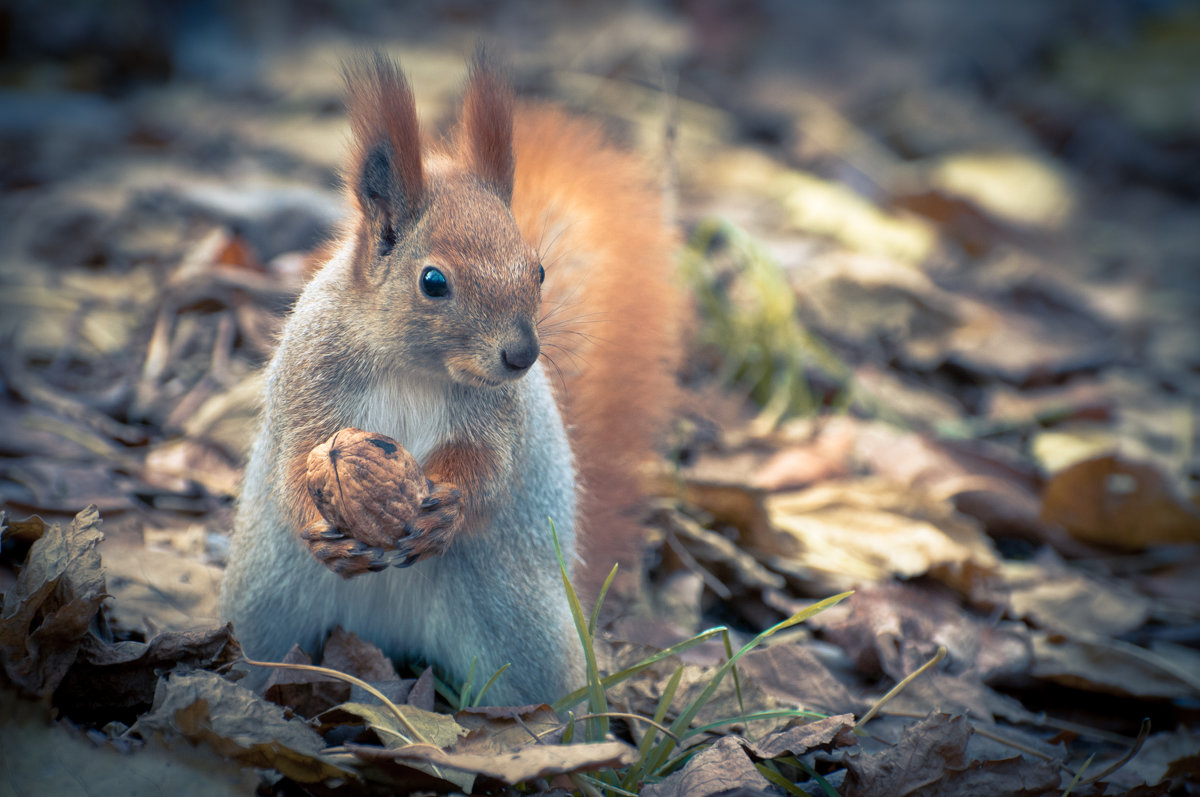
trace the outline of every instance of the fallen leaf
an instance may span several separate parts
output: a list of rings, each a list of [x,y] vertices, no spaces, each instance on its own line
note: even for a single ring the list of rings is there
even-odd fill
[[[695,754],[681,770],[669,776],[659,783],[647,785],[642,792],[647,797],[710,797],[740,789],[756,790],[766,794],[771,792],[770,782],[757,770],[737,737],[727,736],[719,739],[710,747]]]
[[[230,461],[226,453],[214,446],[195,439],[176,439],[159,444],[150,450],[144,459],[142,477],[145,482],[158,488],[186,494],[192,491],[192,482],[198,483],[212,496],[235,496],[241,479],[241,472]]]
[[[1134,789],[1140,786],[1154,786],[1164,782],[1174,786],[1189,782],[1195,783],[1200,776],[1200,733],[1185,727],[1180,727],[1172,731],[1150,734],[1133,758],[1111,775],[1102,780],[1115,788]],[[1093,763],[1099,772],[1109,765],[1109,761],[1101,759]]]
[[[322,666],[348,674],[371,683],[397,681],[399,677],[392,662],[373,644],[364,640],[356,634],[345,630],[339,625],[329,635],[324,644],[322,651]]]
[[[758,759],[773,759],[786,755],[801,756],[813,749],[833,745],[841,747],[853,746],[857,744],[857,738],[853,732],[854,726],[854,716],[850,714],[839,714],[770,733],[757,742],[743,741],[744,747]]]
[[[94,506],[80,512],[65,531],[58,523],[48,527],[31,547],[15,587],[4,595],[3,610],[0,614],[0,663],[11,682],[28,695],[47,696],[56,689],[73,663],[106,594],[104,576],[97,546],[102,539],[100,514]]]
[[[924,585],[894,583],[862,587],[845,602],[809,619],[809,624],[821,630],[824,638],[844,649],[861,673],[884,673],[897,683],[935,655],[939,645],[947,648],[949,655],[942,669],[928,671],[907,686],[891,705],[895,709],[932,706],[957,712],[968,711],[980,717],[1001,716],[1023,718],[1026,714],[1014,700],[1001,696],[984,684],[989,681],[1026,671],[1030,660],[1029,643],[1019,628],[997,628],[972,617],[961,609],[957,600],[947,589]]]
[[[284,709],[265,701],[250,690],[209,672],[198,671],[187,674],[176,673],[160,679],[151,711],[141,716],[132,729],[143,736],[161,733],[169,740],[173,735],[180,735],[192,742],[206,744],[222,755],[235,759],[245,766],[276,769],[299,783],[315,783],[332,778],[354,778],[353,771],[336,764],[323,755],[324,744],[320,736],[301,720],[284,718]]]
[[[409,728],[393,713],[384,706],[350,702],[337,705],[330,711],[353,715],[363,719],[389,749],[417,742]],[[458,724],[450,716],[427,711],[410,706],[396,706],[410,725],[420,732],[424,742],[440,748],[450,748],[468,731]]]
[[[9,460],[0,465],[1,500],[8,505],[17,505],[38,511],[57,513],[71,513],[81,506],[96,506],[98,511],[109,513],[127,511],[135,506],[131,494],[131,480],[119,473],[112,464],[100,462],[77,463],[60,461],[42,457],[26,457],[18,460]]]
[[[1032,643],[1033,659],[1029,674],[1035,677],[1083,690],[1146,699],[1170,699],[1200,696],[1200,673],[1180,669],[1169,659],[1144,648],[1118,640],[1078,640],[1034,631],[1029,634]]]
[[[453,768],[489,777],[511,785],[559,774],[591,771],[626,766],[636,760],[636,750],[624,742],[608,742],[565,745],[531,745],[510,752],[490,755],[447,752],[429,745],[413,745],[387,750],[354,744],[346,745],[350,751],[367,761],[386,761],[423,763]]]
[[[453,752],[488,754],[512,749],[535,743],[557,744],[565,731],[565,725],[548,705],[515,707],[496,707],[484,706],[462,709],[454,715],[455,722],[470,732],[455,744]]]
[[[233,638],[230,625],[184,631],[164,631],[148,642],[128,641],[109,643],[90,633],[85,637],[77,658],[54,694],[55,705],[76,721],[101,723],[114,720],[129,723],[152,705],[160,673],[180,669],[215,669],[231,663],[241,657],[240,647]]]
[[[966,753],[971,727],[966,717],[935,713],[908,727],[895,745],[877,753],[848,754],[844,759],[849,774],[839,792],[844,797],[903,797],[909,795],[957,797],[969,794],[985,794],[997,797],[1038,797],[1059,788],[1061,779],[1057,766],[1043,760],[1016,756],[1002,760],[980,761],[969,758]]]
[[[1001,571],[1002,585],[996,590],[1006,594],[1011,617],[1030,620],[1037,627],[1077,638],[1100,638],[1120,636],[1142,626],[1150,616],[1153,605],[1151,601],[1136,591],[1119,583],[1101,580],[1062,565],[1048,566],[1040,562],[1005,562]]]
[[[1053,476],[1043,491],[1042,517],[1045,521],[1062,525],[1075,537],[1088,542],[1135,550],[1154,544],[1200,541],[1200,506],[1179,496],[1162,472],[1153,466],[1124,460],[1114,456],[1101,456],[1069,467]]]
[[[946,156],[933,165],[928,175],[932,183],[947,194],[964,197],[994,217],[1006,222],[1028,227],[1057,230],[1069,219],[1074,210],[1075,192],[1068,179],[1055,163],[1018,152],[966,152]]]
[[[910,578],[940,568],[953,575],[969,569],[988,572],[998,564],[990,542],[974,521],[956,512],[946,501],[931,500],[922,494],[876,479],[869,478],[821,484],[800,492],[777,494],[766,499],[767,511],[786,558],[819,575],[823,582],[841,588],[886,580],[894,576]]]
[[[223,570],[219,567],[169,552],[142,547],[123,547],[116,551],[110,550],[106,542],[105,565],[108,581],[108,590],[115,598],[110,608],[111,621],[119,627],[133,630],[158,629],[186,629],[217,623],[217,602]]]
[[[830,712],[853,710],[862,713],[870,706],[868,702],[852,695],[848,688],[832,674],[819,658],[801,642],[774,644],[748,652],[739,662],[739,671],[753,680],[783,704],[790,704],[803,709]]]
[[[262,689],[264,699],[281,706],[288,707],[300,717],[313,718],[347,700],[350,693],[349,685],[314,672],[271,667],[270,673]],[[312,665],[312,658],[297,645],[293,646],[280,662],[290,664]],[[323,725],[321,732],[327,731]]]

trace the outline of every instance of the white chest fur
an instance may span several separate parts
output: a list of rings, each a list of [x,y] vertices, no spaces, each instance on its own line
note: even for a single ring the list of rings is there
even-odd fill
[[[443,391],[420,380],[397,377],[373,385],[354,401],[350,409],[350,424],[368,431],[385,435],[399,441],[421,465],[433,451],[444,441],[449,432],[447,398]]]

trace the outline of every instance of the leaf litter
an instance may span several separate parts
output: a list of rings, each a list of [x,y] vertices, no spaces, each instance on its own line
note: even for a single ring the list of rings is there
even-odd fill
[[[548,95],[609,115],[613,127],[658,153],[665,139],[696,307],[683,381],[690,392],[671,466],[652,476],[661,497],[646,520],[652,563],[641,602],[613,611],[596,642],[603,673],[618,672],[708,627],[729,626],[731,648],[713,635],[608,688],[611,736],[579,744],[580,722],[546,707],[472,708],[431,670],[400,672],[370,644],[338,631],[320,651],[292,651],[287,660],[350,672],[373,691],[308,672],[274,670],[262,696],[240,686],[236,632],[216,623],[213,603],[240,473],[274,336],[342,210],[333,182],[338,90],[318,64],[336,45],[296,43],[285,55],[269,54],[258,86],[241,93],[201,81],[130,95],[90,68],[26,65],[50,84],[66,75],[91,94],[47,95],[40,123],[7,97],[0,165],[7,233],[0,258],[0,327],[10,345],[0,361],[0,500],[4,505],[0,619],[0,778],[61,793],[262,793],[407,792],[610,791],[662,735],[700,693],[729,650],[821,596],[852,587],[856,595],[747,654],[700,712],[670,765],[623,787],[650,794],[1188,794],[1197,791],[1200,618],[1196,396],[1200,394],[1200,287],[1194,275],[1197,123],[1185,100],[1196,13],[1170,4],[1087,25],[1067,7],[963,9],[946,2],[903,37],[881,37],[833,9],[735,14],[720,4],[609,19],[611,39],[550,15],[543,50],[517,72]],[[444,65],[462,61],[433,39],[401,54],[437,88],[421,101],[445,109],[456,90]],[[663,104],[646,58],[680,66],[675,121],[664,123]],[[406,729],[374,694],[384,695],[433,745],[398,743]],[[432,29],[463,31],[473,13],[428,16]],[[304,73],[324,76],[284,101],[279,86]],[[787,79],[761,54],[780,51],[786,38]],[[876,3],[884,30],[904,13]],[[78,118],[108,119],[100,136]]]

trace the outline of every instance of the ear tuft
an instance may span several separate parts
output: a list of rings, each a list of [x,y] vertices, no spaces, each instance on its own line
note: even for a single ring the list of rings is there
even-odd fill
[[[421,155],[419,127],[413,94],[407,80],[397,65],[381,53],[376,52],[346,61],[343,67],[353,139],[353,147],[345,178],[352,197],[372,229],[382,250],[394,244],[399,231],[413,220],[419,211],[426,190]]]
[[[514,174],[512,138],[514,95],[511,86],[480,47],[473,60],[463,103],[461,123],[459,133],[459,149],[470,170],[507,203],[511,202]]]

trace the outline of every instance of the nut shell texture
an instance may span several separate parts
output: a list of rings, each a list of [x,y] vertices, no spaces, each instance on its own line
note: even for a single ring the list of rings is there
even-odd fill
[[[405,536],[405,526],[418,515],[421,503],[429,494],[428,483],[418,464],[411,454],[396,441],[386,436],[353,428],[344,428],[333,434],[328,440],[312,449],[307,460],[308,491],[321,515],[339,531],[370,546],[393,549],[395,541]]]

